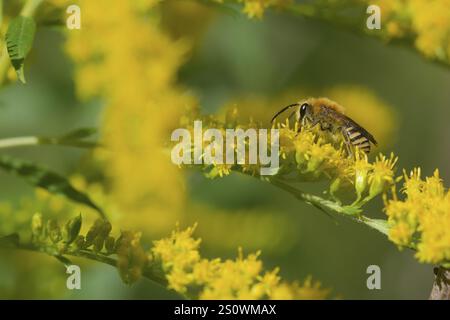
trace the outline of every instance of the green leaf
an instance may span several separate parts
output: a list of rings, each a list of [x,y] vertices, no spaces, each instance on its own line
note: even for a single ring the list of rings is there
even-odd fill
[[[15,233],[2,237],[0,237],[0,246],[11,246],[17,247],[19,244],[20,238],[18,234],[16,233]]]
[[[91,137],[97,133],[97,128],[80,128],[72,131],[61,136],[57,137],[39,137],[39,143],[42,144],[61,145],[77,147],[82,148],[91,148],[99,146],[98,142],[87,141],[83,140]]]
[[[389,231],[389,227],[387,221],[383,219],[373,219],[365,217],[363,219],[364,223],[376,230],[386,235],[388,235]]]
[[[17,159],[15,159],[5,156],[0,156],[0,168],[9,173],[11,173],[23,178],[29,183],[35,186],[45,189],[51,193],[64,195],[71,200],[88,206],[96,210],[104,220],[106,217],[102,209],[95,204],[86,194],[75,189],[65,177],[32,163]]]
[[[19,80],[23,83],[25,83],[24,70],[24,61],[32,47],[36,28],[36,24],[33,18],[29,17],[19,16],[14,18],[9,25],[6,35],[6,41],[8,53],[12,64],[17,73]]]
[[[69,220],[66,224],[63,231],[63,237],[64,241],[68,244],[71,244],[78,237],[82,224],[82,218],[81,213],[80,215],[76,217]]]
[[[67,257],[60,255],[54,255],[55,258],[63,264],[64,264],[65,267],[67,267],[71,265],[73,265],[73,264]]]
[[[64,141],[69,141],[80,140],[85,139],[91,137],[96,134],[98,130],[95,128],[91,128],[87,127],[89,128],[79,128],[69,132],[61,136],[59,140]]]

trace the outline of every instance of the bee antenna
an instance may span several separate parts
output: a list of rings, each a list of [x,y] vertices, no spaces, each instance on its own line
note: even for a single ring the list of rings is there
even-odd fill
[[[285,107],[274,115],[274,116],[271,120],[272,124],[276,118],[281,114],[287,110],[293,107],[295,107],[299,105],[298,103],[294,103],[296,104],[292,104]]]

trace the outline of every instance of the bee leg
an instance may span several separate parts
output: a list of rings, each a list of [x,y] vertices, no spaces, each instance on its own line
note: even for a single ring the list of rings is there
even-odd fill
[[[332,132],[333,130],[332,131],[332,126],[331,126],[327,123],[320,122],[320,127],[322,131],[327,131]]]
[[[297,116],[297,113],[300,113],[297,111],[295,111],[291,113],[288,118],[290,122],[292,118],[295,114],[295,118],[294,125],[295,127],[295,123],[299,121],[299,116]],[[299,132],[300,130],[300,125],[298,130]]]
[[[348,134],[347,129],[346,131],[344,127],[342,130],[341,128],[342,135],[343,135],[346,148],[348,155],[348,156],[352,158],[353,156],[352,146],[351,141]]]
[[[321,124],[321,121],[318,119],[316,119],[310,122],[310,127],[311,129],[315,127],[317,124]]]

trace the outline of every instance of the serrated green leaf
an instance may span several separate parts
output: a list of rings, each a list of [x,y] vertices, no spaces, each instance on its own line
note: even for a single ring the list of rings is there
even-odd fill
[[[74,188],[66,178],[56,173],[32,163],[17,159],[5,156],[0,156],[0,168],[6,171],[6,172],[14,174],[24,179],[29,183],[33,185],[45,189],[51,193],[64,195],[71,200],[88,206],[96,210],[100,214],[103,219],[106,219],[103,210],[99,207],[84,193]]]
[[[66,224],[63,230],[63,237],[64,241],[68,244],[71,244],[78,237],[82,224],[82,218],[81,213],[80,215],[76,217],[69,220]]]
[[[17,73],[19,80],[23,83],[25,83],[24,70],[24,61],[32,47],[36,29],[36,23],[32,17],[17,16],[19,17],[14,18],[9,25],[6,35],[7,50],[12,64]]]

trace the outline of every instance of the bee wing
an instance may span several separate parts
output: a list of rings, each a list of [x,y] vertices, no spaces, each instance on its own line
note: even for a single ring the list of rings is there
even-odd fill
[[[375,145],[377,145],[377,141],[375,139],[372,134],[371,134],[365,129],[357,123],[352,119],[344,115],[341,115],[343,118],[347,132],[348,132],[353,143],[359,141],[357,140],[361,140],[361,136],[365,138],[371,142]]]

